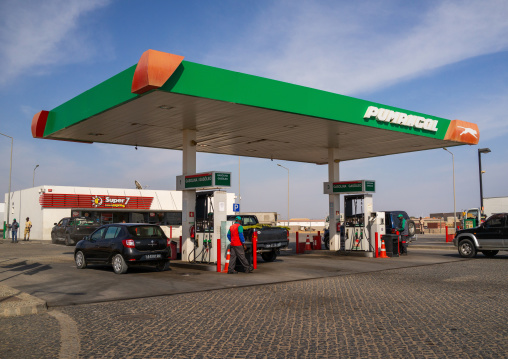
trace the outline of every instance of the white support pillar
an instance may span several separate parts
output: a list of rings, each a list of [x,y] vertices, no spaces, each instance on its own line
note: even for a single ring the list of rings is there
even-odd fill
[[[340,236],[337,232],[337,223],[340,223],[340,194],[329,194],[329,230],[330,246],[330,250],[338,251],[340,248]],[[328,168],[329,182],[333,183],[339,181],[339,150],[336,148],[329,148],[328,153]]]
[[[195,214],[196,194],[196,190],[184,190],[182,193],[182,246],[181,251],[182,257],[182,261],[186,261],[193,260],[194,252],[193,254],[194,244],[190,236],[190,229],[195,223]],[[196,131],[187,129],[183,131],[183,156],[182,158],[183,168],[182,175],[191,175],[196,173]]]

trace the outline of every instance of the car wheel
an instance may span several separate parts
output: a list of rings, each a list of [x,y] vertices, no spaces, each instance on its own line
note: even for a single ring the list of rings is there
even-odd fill
[[[468,258],[472,258],[476,256],[476,249],[473,244],[471,240],[467,239],[464,239],[460,241],[458,248],[459,253],[461,257]]]
[[[85,269],[87,265],[85,257],[83,252],[82,251],[78,251],[75,256],[75,262],[78,269]]]
[[[415,223],[413,221],[409,221],[408,226],[408,233],[410,237],[414,236],[416,232]]]
[[[160,272],[165,271],[169,268],[169,261],[161,261],[159,262],[158,262],[155,268],[156,268],[156,270]]]
[[[112,263],[114,271],[117,274],[122,274],[126,273],[128,268],[126,263],[121,254],[118,254],[113,257]]]
[[[481,252],[483,253],[483,254],[488,257],[493,257],[500,252],[497,250],[486,250]]]
[[[263,252],[261,255],[264,261],[267,262],[272,262],[276,259],[277,255],[278,254],[274,251],[270,251],[272,252]]]

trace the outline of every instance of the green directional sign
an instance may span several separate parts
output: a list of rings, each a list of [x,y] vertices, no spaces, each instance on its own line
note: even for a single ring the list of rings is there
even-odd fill
[[[223,172],[211,171],[209,172],[201,173],[190,175],[182,176],[177,176],[177,180],[176,189],[179,190],[205,189],[216,188],[231,187],[231,172]]]
[[[368,192],[375,192],[375,182],[373,181],[365,181],[365,191]]]
[[[231,187],[231,175],[230,173],[222,172],[215,172],[215,184],[216,186],[220,186]]]
[[[336,194],[359,193],[371,193],[375,192],[375,181],[367,180],[354,180],[356,181],[330,182],[324,182],[324,194]]]

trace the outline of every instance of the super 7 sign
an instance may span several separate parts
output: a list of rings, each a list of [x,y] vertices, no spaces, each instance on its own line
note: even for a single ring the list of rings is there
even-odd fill
[[[375,181],[367,180],[359,180],[355,181],[333,182],[335,183],[325,182],[324,185],[324,194],[334,194],[357,193],[371,193],[375,192]]]
[[[176,181],[176,190],[182,190],[203,189],[212,188],[231,187],[231,172],[222,172],[210,171],[212,172],[200,173],[192,175],[185,175],[177,176]]]

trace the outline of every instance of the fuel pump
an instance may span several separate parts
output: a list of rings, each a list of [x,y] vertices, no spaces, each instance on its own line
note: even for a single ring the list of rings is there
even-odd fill
[[[375,252],[380,253],[381,249],[381,244],[382,238],[386,233],[385,212],[372,212],[369,221],[368,231],[370,235],[370,241],[371,245]],[[377,234],[377,242],[376,239],[376,232]],[[375,249],[377,245],[377,252]]]
[[[217,238],[220,238],[221,222],[226,221],[227,217],[226,209],[227,207],[227,193],[223,191],[218,190],[214,191],[205,191],[196,193],[195,224],[195,232],[194,249],[189,255],[189,262],[205,263],[208,264],[217,262],[216,254]]]
[[[360,194],[358,195],[348,195],[344,196],[344,201],[345,215],[344,219],[345,231],[344,237],[345,241],[344,249],[347,251],[372,251],[373,248],[371,243],[368,229],[369,225],[369,221],[373,208],[372,194]]]

